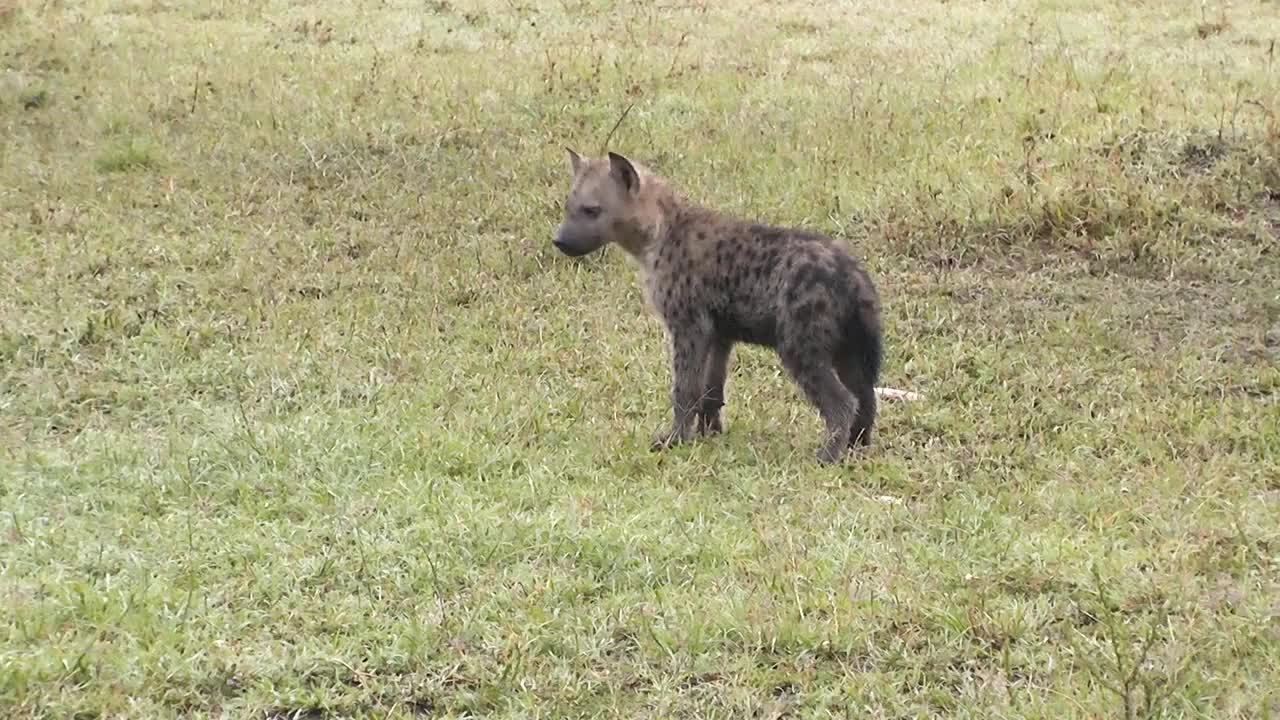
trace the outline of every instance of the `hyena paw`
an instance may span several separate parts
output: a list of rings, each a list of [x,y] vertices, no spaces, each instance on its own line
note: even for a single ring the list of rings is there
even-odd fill
[[[655,435],[652,443],[650,447],[651,451],[656,452],[672,448],[684,443],[687,439],[688,432],[682,433],[678,431],[668,430],[663,430]]]
[[[668,431],[662,431],[655,435],[650,447],[650,452],[659,452],[667,449],[672,446],[672,434]]]
[[[847,446],[842,443],[837,447],[833,443],[823,447],[817,451],[816,456],[818,463],[825,465],[830,465],[835,464],[841,461]]]
[[[700,413],[698,419],[697,430],[700,435],[707,436],[712,436],[717,435],[723,432],[723,426],[719,411],[712,413]]]
[[[872,433],[870,428],[855,428],[851,434],[849,442],[849,447],[855,450],[865,448],[870,446]]]

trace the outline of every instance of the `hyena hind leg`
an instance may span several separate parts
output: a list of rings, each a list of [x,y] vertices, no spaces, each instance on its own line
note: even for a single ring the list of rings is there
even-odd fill
[[[853,424],[858,412],[858,400],[839,379],[833,367],[826,362],[820,361],[817,354],[782,353],[783,365],[810,401],[818,410],[827,427],[825,442],[817,453],[817,460],[823,464],[831,464],[840,460],[849,445]]]
[[[836,359],[836,369],[841,381],[857,399],[857,411],[851,427],[849,447],[870,446],[873,428],[877,412],[877,396],[872,382],[866,378],[866,374],[853,355],[844,353]]]

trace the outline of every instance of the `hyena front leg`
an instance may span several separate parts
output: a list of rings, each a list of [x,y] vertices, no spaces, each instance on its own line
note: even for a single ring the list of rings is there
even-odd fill
[[[712,336],[706,327],[670,327],[673,371],[671,397],[673,419],[670,429],[657,435],[651,447],[655,451],[673,447],[689,440],[693,434],[703,391],[703,380]]]
[[[699,404],[697,430],[700,435],[708,436],[722,433],[723,427],[720,412],[725,403],[724,388],[727,377],[728,363],[733,343],[723,338],[717,337],[711,343],[710,349],[707,355],[704,373],[703,389]]]

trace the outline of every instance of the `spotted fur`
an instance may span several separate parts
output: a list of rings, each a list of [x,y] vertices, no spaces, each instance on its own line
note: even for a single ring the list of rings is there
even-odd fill
[[[876,413],[875,385],[883,358],[879,295],[869,276],[845,249],[823,234],[744,222],[687,202],[656,174],[620,155],[585,159],[570,151],[573,183],[554,245],[567,255],[583,255],[613,242],[641,264],[647,299],[667,327],[673,370],[671,394],[672,424],[653,441],[655,451],[691,440],[695,433],[710,435],[723,431],[721,415],[729,359],[735,343],[750,343],[775,348],[786,370],[826,422],[826,437],[816,456],[823,463],[837,462],[849,446],[869,444]]]

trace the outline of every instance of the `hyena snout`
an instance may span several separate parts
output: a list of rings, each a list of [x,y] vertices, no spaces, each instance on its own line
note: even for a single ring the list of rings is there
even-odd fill
[[[604,243],[599,237],[589,233],[575,232],[572,227],[562,226],[555,236],[553,243],[558,250],[567,256],[574,257],[585,255],[601,247]]]

